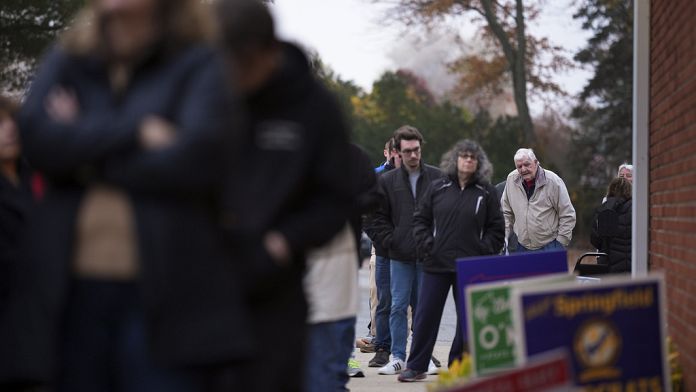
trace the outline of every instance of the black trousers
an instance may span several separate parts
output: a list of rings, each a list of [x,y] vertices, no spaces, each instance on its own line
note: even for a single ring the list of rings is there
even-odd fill
[[[427,371],[429,362],[436,342],[442,315],[450,287],[454,288],[453,293],[456,306],[457,322],[455,335],[448,358],[448,364],[462,357],[465,347],[460,326],[460,312],[457,293],[456,273],[431,273],[423,271],[421,286],[414,322],[412,341],[407,367],[413,370],[421,372]]]

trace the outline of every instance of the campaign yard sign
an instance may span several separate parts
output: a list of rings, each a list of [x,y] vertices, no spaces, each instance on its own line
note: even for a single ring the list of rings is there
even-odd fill
[[[514,329],[511,302],[511,292],[514,287],[539,287],[555,283],[571,282],[575,280],[574,275],[567,273],[547,275],[540,277],[498,282],[468,285],[466,289],[467,307],[469,311],[467,318],[468,328],[468,339],[474,374],[483,375],[513,367],[517,364],[514,337]]]
[[[508,255],[462,258],[457,260],[457,270],[458,298],[460,314],[459,319],[463,335],[467,336],[466,298],[465,293],[466,287],[471,284],[515,279],[564,272],[568,272],[567,256],[565,250],[557,251],[519,253]]]
[[[666,356],[665,335],[664,280],[660,274],[643,278],[607,278],[596,284],[568,285],[564,284],[538,288],[526,287],[514,288],[513,295],[515,329],[518,335],[515,341],[523,360],[536,354],[559,348],[566,348],[570,353],[576,384],[590,391],[669,391],[671,386]]]

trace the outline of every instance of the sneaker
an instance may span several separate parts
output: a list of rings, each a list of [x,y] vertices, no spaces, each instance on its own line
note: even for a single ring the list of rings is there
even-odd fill
[[[400,358],[395,358],[385,366],[379,369],[377,373],[384,375],[393,375],[401,373],[406,367],[406,363]]]
[[[398,377],[398,381],[403,382],[412,382],[425,379],[427,376],[425,372],[418,372],[414,370],[410,369],[405,369],[404,371],[400,373]]]
[[[347,373],[350,377],[354,377],[358,378],[365,377],[364,373],[360,367],[358,361],[353,358],[350,358],[348,362],[348,366]]]
[[[388,364],[389,362],[390,352],[383,349],[378,349],[376,352],[375,356],[369,361],[369,367],[382,367]]]
[[[432,375],[437,375],[439,371],[438,367],[436,365],[433,360],[430,360],[428,367],[427,374]]]
[[[441,367],[441,363],[436,357],[432,356],[431,355],[431,360],[437,368],[439,368]]]
[[[375,345],[371,342],[373,342],[373,338],[372,337],[368,337],[366,338],[360,338],[356,340],[356,347],[360,349],[360,352],[365,353],[373,353],[377,350],[375,350]]]

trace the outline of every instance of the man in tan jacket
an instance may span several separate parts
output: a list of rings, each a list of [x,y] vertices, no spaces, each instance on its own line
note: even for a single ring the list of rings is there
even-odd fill
[[[572,236],[572,231],[576,222],[576,214],[565,185],[562,179],[554,173],[541,167],[532,149],[522,148],[515,153],[514,160],[516,168],[507,177],[506,186],[501,199],[501,203],[505,220],[506,238],[508,238],[511,230],[517,235],[518,246],[517,252],[562,249],[570,243]]]

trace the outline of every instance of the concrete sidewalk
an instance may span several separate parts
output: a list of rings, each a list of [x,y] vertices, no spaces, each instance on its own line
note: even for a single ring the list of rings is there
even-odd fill
[[[403,383],[398,381],[396,375],[378,375],[378,368],[368,368],[368,362],[375,355],[371,353],[361,353],[356,347],[354,354],[365,374],[365,378],[351,378],[348,387],[352,392],[372,392],[393,391],[408,392],[413,391],[426,392],[427,384],[433,382],[438,378],[434,375],[429,375],[425,380],[411,383]],[[438,335],[438,339],[433,354],[441,361],[443,368],[447,366],[447,360],[451,343],[453,339],[456,326],[456,316],[454,302],[450,293],[444,310]],[[359,279],[361,300],[356,329],[358,337],[364,336],[368,333],[367,328],[369,320],[369,272],[366,265],[359,273]]]

